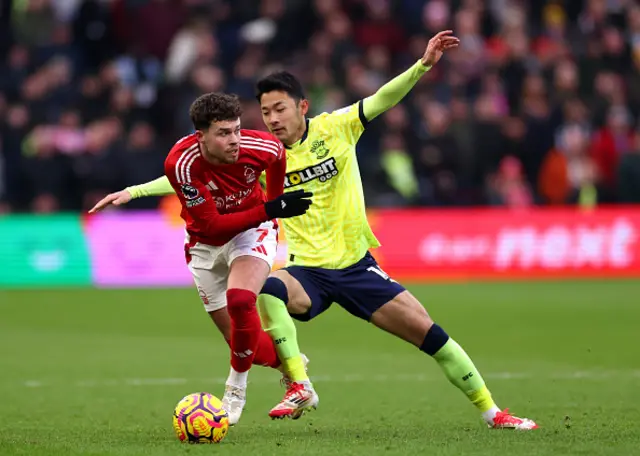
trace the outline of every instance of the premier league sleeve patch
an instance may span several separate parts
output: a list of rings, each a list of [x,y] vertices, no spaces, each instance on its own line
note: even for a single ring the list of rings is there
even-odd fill
[[[199,196],[199,192],[196,188],[189,184],[182,184],[181,189],[182,193],[187,201],[195,200]]]
[[[352,105],[350,105],[334,111],[333,114],[338,114],[338,115],[342,114],[346,114],[350,112],[352,108]]]

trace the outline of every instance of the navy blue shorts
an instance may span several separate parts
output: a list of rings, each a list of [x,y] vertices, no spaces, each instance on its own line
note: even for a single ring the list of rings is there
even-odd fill
[[[369,321],[374,312],[405,290],[403,286],[392,280],[381,270],[371,253],[367,253],[360,261],[344,269],[327,269],[314,267],[292,266],[285,268],[288,273],[299,281],[311,300],[311,308],[304,314],[291,314],[292,317],[300,321],[309,321],[328,309],[334,302],[356,317]]]

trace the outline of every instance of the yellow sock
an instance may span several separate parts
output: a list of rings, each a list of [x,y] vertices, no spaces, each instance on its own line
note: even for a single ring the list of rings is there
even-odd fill
[[[497,408],[497,407],[492,397],[490,392],[486,386],[482,386],[480,389],[472,393],[468,396],[471,402],[478,408],[481,413],[487,412],[493,408]]]
[[[280,370],[288,375],[291,380],[295,382],[309,381],[305,368],[304,362],[299,349],[297,341],[297,334],[295,325],[291,317],[288,313],[285,303],[280,299],[274,296],[267,294],[260,294],[257,302],[263,327],[275,343],[278,356],[282,361]]]
[[[304,363],[301,355],[300,354],[283,360],[282,365],[285,373],[290,377],[292,381],[297,382],[308,381],[309,379],[305,369]]]

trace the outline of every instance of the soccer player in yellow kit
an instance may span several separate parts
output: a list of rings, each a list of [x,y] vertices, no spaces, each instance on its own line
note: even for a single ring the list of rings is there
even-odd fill
[[[529,419],[516,417],[497,407],[477,368],[466,353],[428,314],[420,302],[408,291],[381,270],[369,250],[380,245],[368,224],[360,176],[355,151],[356,144],[369,122],[401,101],[422,76],[439,61],[444,51],[456,47],[460,41],[449,31],[437,33],[430,41],[422,58],[406,71],[383,86],[373,95],[352,105],[329,114],[325,113],[310,119],[306,118],[309,106],[300,83],[291,73],[281,72],[272,74],[257,82],[257,96],[266,126],[287,148],[287,169],[284,191],[303,188],[314,193],[313,204],[305,215],[296,218],[281,220],[287,236],[289,255],[287,267],[271,273],[257,299],[263,326],[275,342],[280,359],[292,366],[291,382],[288,394],[269,414],[273,417],[299,416],[301,404],[307,400],[303,381],[306,375],[297,342],[295,327],[289,315],[301,321],[308,321],[323,312],[334,302],[352,314],[414,345],[434,359],[452,384],[462,391],[477,408],[490,428],[537,429],[536,423]],[[157,182],[142,185],[142,194],[172,193]],[[132,193],[140,194],[140,188]]]

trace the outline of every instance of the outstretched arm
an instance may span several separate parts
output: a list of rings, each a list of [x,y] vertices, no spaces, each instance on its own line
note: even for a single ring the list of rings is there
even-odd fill
[[[120,206],[128,203],[133,199],[149,196],[160,196],[164,195],[175,194],[174,190],[166,176],[161,177],[146,183],[125,188],[125,189],[108,195],[98,202],[88,213],[98,212],[110,205]]]
[[[452,35],[453,31],[447,30],[437,34],[430,40],[422,58],[406,71],[393,79],[383,86],[373,95],[364,99],[362,108],[364,115],[369,122],[381,114],[394,106],[404,98],[426,72],[439,61],[442,56],[444,51],[457,47],[460,42],[458,38]]]
[[[128,187],[124,190],[129,191],[133,199],[149,196],[162,196],[176,193],[166,176],[162,176],[152,181],[142,184]]]

